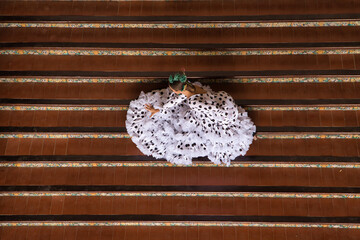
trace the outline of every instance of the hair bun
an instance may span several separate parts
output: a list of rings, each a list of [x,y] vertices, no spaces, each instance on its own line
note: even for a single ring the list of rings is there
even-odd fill
[[[171,83],[175,83],[173,82],[179,81],[183,83],[187,81],[187,78],[185,74],[183,73],[177,73],[175,74],[173,75],[175,76],[170,75],[169,78],[169,82]]]

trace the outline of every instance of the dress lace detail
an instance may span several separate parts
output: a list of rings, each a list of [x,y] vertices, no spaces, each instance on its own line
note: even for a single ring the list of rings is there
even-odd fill
[[[243,108],[236,105],[232,97],[224,91],[214,92],[207,86],[202,86],[200,82],[193,83],[207,91],[207,93],[197,94],[187,98],[183,95],[178,95],[174,93],[168,88],[154,91],[147,93],[141,92],[138,99],[131,101],[127,114],[126,127],[129,134],[132,138],[132,140],[145,155],[150,155],[158,159],[163,158],[170,162],[175,164],[188,165],[192,163],[192,158],[206,156],[215,164],[219,164],[223,163],[229,166],[231,160],[235,159],[239,155],[243,156],[248,151],[249,147],[253,140],[253,134],[257,129]],[[155,108],[160,109],[160,112],[156,113],[150,118],[151,113],[143,108],[146,103],[152,104]]]

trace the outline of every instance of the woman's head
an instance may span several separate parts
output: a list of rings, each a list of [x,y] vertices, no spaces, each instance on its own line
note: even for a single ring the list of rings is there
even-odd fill
[[[185,91],[193,92],[195,91],[195,87],[188,81],[186,75],[177,73],[174,76],[170,75],[169,80],[169,86],[172,91],[177,94],[180,94]]]

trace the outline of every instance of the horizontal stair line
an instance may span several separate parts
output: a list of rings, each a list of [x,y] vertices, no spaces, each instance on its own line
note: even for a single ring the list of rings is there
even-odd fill
[[[76,197],[80,196],[87,197],[165,197],[174,197],[195,198],[199,197],[218,198],[275,198],[298,199],[360,199],[360,193],[310,193],[306,192],[300,193],[290,193],[268,192],[165,192],[161,191],[157,192],[134,192],[128,191],[124,192],[116,191],[112,192],[96,191],[47,191],[40,191],[10,191],[0,192],[0,197],[51,197],[55,196]]]
[[[294,27],[298,27],[302,28],[307,27],[356,27],[360,26],[360,20],[340,20],[336,19],[332,20],[322,20],[318,21],[314,20],[306,21],[278,21],[274,20],[270,21],[256,21],[248,22],[250,21],[225,22],[227,21],[221,22],[218,21],[214,22],[209,21],[207,22],[200,21],[188,22],[169,22],[164,23],[162,22],[157,23],[149,22],[108,22],[104,23],[90,22],[71,22],[47,21],[46,23],[42,22],[0,22],[0,28],[80,28],[103,29],[200,29],[207,28],[211,29],[222,28],[273,28]]]
[[[160,221],[102,221],[99,222],[95,221],[88,222],[84,221],[60,221],[58,222],[50,220],[48,221],[32,221],[28,222],[19,220],[21,221],[14,221],[8,222],[4,221],[0,221],[0,227],[19,227],[23,226],[30,227],[64,227],[68,226],[75,227],[73,226],[90,227],[122,226],[127,227],[131,226],[140,227],[208,227],[258,227],[285,228],[326,228],[349,229],[360,229],[360,224],[348,223],[288,223],[284,222],[272,223],[267,223],[263,221],[257,222],[235,222],[223,221],[225,222],[217,221],[207,221],[203,222],[189,221],[186,220],[182,221],[173,221],[175,222],[168,221],[164,222]]]
[[[161,162],[151,162],[149,163],[139,162],[75,162],[47,162],[0,162],[0,167],[7,168],[75,168],[104,168],[127,167],[148,167],[152,168],[159,167],[173,167],[177,168],[188,167],[225,167],[225,165],[220,165],[201,163],[194,162],[192,165],[168,165]],[[278,162],[269,163],[253,162],[243,163],[235,162],[226,168],[309,168],[313,169],[315,168],[330,169],[328,168],[337,169],[356,169],[360,168],[360,163],[322,163],[316,162],[312,164],[310,163],[300,163]]]
[[[74,168],[99,168],[132,167],[178,167],[225,167],[225,165],[220,165],[201,163],[194,162],[192,165],[168,165],[161,162],[152,162],[148,163],[140,162],[76,162],[47,162],[0,162],[0,167],[7,168]],[[312,164],[310,163],[300,163],[278,162],[269,163],[253,162],[243,163],[235,162],[226,168],[313,168],[321,168],[326,169],[330,168],[335,169],[356,169],[360,168],[360,163],[322,163],[316,162]]]
[[[93,133],[61,132],[15,132],[17,133],[9,132],[0,132],[0,138],[31,138],[54,139],[84,139],[88,138],[95,139],[112,139],[127,138],[131,138],[126,132],[104,133]],[[360,132],[257,132],[257,138],[260,139],[322,139],[360,139]]]
[[[32,164],[39,162],[45,162],[45,167],[47,162],[58,162],[60,163],[70,161],[74,161],[77,163],[84,163],[89,165],[93,163],[105,162],[111,164],[120,164],[120,166],[136,166],[159,167],[170,167],[177,166],[167,162],[163,159],[156,159],[152,157],[143,155],[4,155],[0,155],[0,162],[7,162],[11,161],[11,164],[23,164],[27,162],[32,162]],[[333,166],[337,164],[339,166],[349,166],[356,167],[359,161],[359,157],[329,156],[240,156],[233,160],[230,166],[238,166],[237,163],[244,164],[251,162],[254,164],[260,162],[265,167],[265,163],[276,164],[279,166],[282,164],[289,164],[292,166],[298,163],[302,164],[311,163],[319,164],[320,167],[325,166]],[[201,167],[214,167],[218,166],[208,162],[203,162],[208,160],[205,158],[195,158],[192,166]],[[345,164],[347,163],[355,163],[353,164]],[[246,165],[238,165],[242,167]],[[344,164],[338,164],[340,163],[346,163]]]
[[[122,56],[140,56],[163,57],[194,56],[192,57],[201,56],[213,57],[220,56],[266,56],[289,55],[333,55],[356,54],[360,54],[360,48],[354,47],[350,48],[346,47],[342,48],[341,47],[335,48],[325,47],[320,49],[314,48],[289,49],[283,48],[275,49],[269,48],[240,50],[242,49],[224,50],[188,50],[168,49],[164,50],[160,49],[139,49],[135,50],[129,49],[108,49],[96,48],[87,49],[85,48],[81,49],[77,48],[57,49],[58,48],[50,49],[43,47],[45,48],[38,48],[34,49],[28,48],[21,49],[17,48],[4,49],[0,49],[0,55],[6,55],[19,56],[23,55],[50,56]]]
[[[360,104],[360,98],[358,99],[249,99],[235,100],[236,104],[243,106],[244,105],[282,105],[286,106],[293,105],[309,105],[332,104],[342,105],[355,104]],[[52,104],[87,105],[129,105],[131,100],[126,100],[120,99],[116,100],[110,99],[88,99],[84,100],[74,99],[16,99],[0,98],[0,104],[34,104],[41,105]]]
[[[346,83],[351,82],[360,82],[360,77],[356,76],[314,76],[272,77],[250,77],[218,78],[202,78],[188,77],[193,81],[200,81],[204,83],[325,83],[342,82]],[[0,77],[0,83],[160,83],[165,82],[169,79],[163,77],[161,78],[102,78],[100,77],[96,78],[74,77],[42,77],[34,76],[32,77]]]
[[[126,132],[126,127],[35,127],[30,127],[18,126],[14,127],[4,126],[0,126],[0,132],[7,132],[5,133],[14,132],[45,132],[54,133],[58,132],[65,133],[119,133]],[[312,132],[342,132],[340,133],[347,132],[347,133],[354,132],[360,132],[360,127],[315,127],[293,126],[276,127],[272,126],[258,126],[257,130],[259,134],[265,134],[268,132],[300,132],[302,133],[307,132],[311,133]]]
[[[53,220],[45,221],[32,221],[28,222],[19,220],[21,221],[14,221],[8,222],[4,221],[0,221],[0,227],[19,227],[23,226],[30,227],[64,227],[69,226],[73,227],[77,226],[86,227],[101,227],[114,226],[118,227],[121,226],[128,227],[132,226],[137,227],[246,227],[287,228],[326,228],[349,229],[360,229],[360,224],[348,223],[288,223],[284,222],[272,223],[268,223],[263,221],[257,222],[243,222],[215,221],[211,222],[207,221],[203,222],[189,221],[173,221],[175,222],[168,221],[164,222],[160,221],[102,221],[99,222],[95,221],[88,222],[84,221],[51,221]]]
[[[209,51],[218,49],[220,51],[229,51],[233,49],[256,49],[270,51],[274,51],[270,49],[300,48],[342,48],[344,49],[354,47],[360,47],[360,42],[356,41],[357,42],[308,42],[286,43],[236,43],[238,44],[230,43],[220,43],[216,44],[212,43],[188,43],[184,44],[154,43],[114,43],[98,42],[94,43],[88,42],[22,42],[0,43],[0,48],[76,48],[99,48],[134,49],[156,49],[157,51],[161,51],[161,49],[176,49],[176,51],[196,50],[201,51]],[[39,55],[43,55],[40,52]]]
[[[186,74],[189,78],[202,77],[210,78],[215,78],[244,77],[271,77],[275,76],[278,77],[282,76],[287,77],[307,76],[322,75],[326,76],[333,75],[340,75],[350,77],[359,77],[360,73],[360,70],[269,70],[265,71],[205,71],[201,72],[187,71]],[[158,72],[159,71],[149,72],[142,71],[132,72],[119,72],[114,71],[110,72],[96,71],[0,71],[0,77],[9,76],[13,77],[17,76],[24,77],[29,77],[33,78],[37,76],[62,77],[113,77],[117,78],[122,77],[151,77],[168,78],[170,74],[173,74],[173,72],[164,71]]]
[[[324,194],[326,193],[331,194],[335,193],[344,194],[347,196],[356,196],[346,194],[356,194],[357,197],[360,192],[360,187],[316,187],[294,186],[220,186],[150,186],[132,185],[134,186],[116,185],[100,185],[96,186],[92,185],[55,185],[39,186],[33,185],[31,186],[0,186],[0,191],[3,192],[51,192],[77,192],[81,191],[92,192],[191,192],[205,193],[209,192],[217,194],[218,193],[244,193],[244,192],[253,194],[258,193],[263,193],[277,194],[286,193],[284,194],[293,193],[305,194]]]
[[[330,225],[338,223],[340,224],[353,223],[357,223],[355,226],[360,229],[360,217],[311,217],[289,216],[238,216],[230,215],[232,216],[192,215],[0,215],[0,226],[2,226],[2,221],[144,221],[142,222],[148,221],[153,224],[154,221],[165,221],[169,222],[176,221],[202,222],[206,223],[210,221],[213,222],[255,222],[298,223],[329,223]]]
[[[318,20],[329,21],[358,21],[360,18],[360,14],[318,14],[296,15],[288,15],[264,15],[242,16],[70,16],[72,15],[66,16],[0,16],[0,21],[6,22],[10,21],[13,22],[36,21],[84,21],[91,22],[99,21],[103,22],[104,21],[108,22],[117,21],[140,22],[161,22],[168,23],[189,22],[187,23],[196,22],[215,22],[213,23],[222,22],[231,22],[268,21],[314,21]]]
[[[91,106],[72,105],[67,105],[6,105],[0,105],[0,111],[128,111],[128,105],[118,106],[95,106],[97,105]],[[248,111],[360,111],[360,104],[345,105],[341,104],[329,104],[327,105],[316,105],[318,106],[310,105],[294,105],[296,106],[289,105],[280,106],[282,105],[275,106],[262,105],[254,105],[244,106],[244,109]]]

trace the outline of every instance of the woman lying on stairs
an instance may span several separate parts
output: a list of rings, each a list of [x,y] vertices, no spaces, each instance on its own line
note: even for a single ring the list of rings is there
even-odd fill
[[[174,164],[188,165],[192,163],[192,158],[206,156],[215,164],[222,164],[230,165],[230,161],[235,159],[239,155],[243,156],[248,150],[256,131],[256,127],[243,108],[236,105],[232,97],[224,91],[216,92],[212,91],[209,86],[205,86],[198,82],[191,83],[184,74],[177,74],[169,77],[169,88],[158,90],[147,93],[141,92],[139,98],[131,102],[127,113],[126,128],[133,141],[145,155],[150,155],[158,159],[163,158]]]

